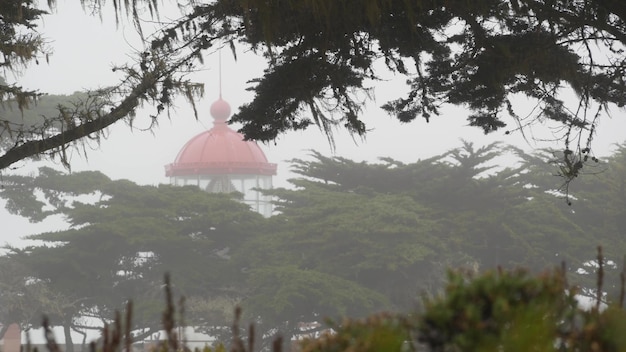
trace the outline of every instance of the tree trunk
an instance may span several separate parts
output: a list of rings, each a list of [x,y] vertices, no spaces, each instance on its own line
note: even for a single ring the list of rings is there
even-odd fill
[[[65,347],[64,351],[67,352],[74,352],[74,346],[71,335],[71,318],[70,321],[65,323],[63,326],[64,330],[65,342]]]

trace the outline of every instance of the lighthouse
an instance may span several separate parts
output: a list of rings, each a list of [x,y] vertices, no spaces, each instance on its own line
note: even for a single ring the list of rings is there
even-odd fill
[[[195,185],[210,193],[225,193],[238,192],[243,195],[242,202],[249,205],[251,209],[267,217],[271,216],[273,209],[270,196],[264,195],[261,190],[271,189],[273,176],[276,175],[277,165],[269,162],[260,147],[253,141],[246,141],[243,136],[229,127],[227,121],[231,114],[231,107],[221,96],[210,106],[210,113],[213,119],[213,127],[193,137],[183,146],[173,163],[165,165],[165,175],[170,178],[170,183],[176,185]]]

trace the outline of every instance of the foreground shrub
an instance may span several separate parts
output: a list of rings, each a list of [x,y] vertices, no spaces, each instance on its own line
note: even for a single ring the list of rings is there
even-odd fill
[[[413,315],[377,314],[365,320],[346,320],[338,325],[331,325],[335,333],[325,335],[318,339],[302,341],[301,346],[303,351],[464,351],[572,351],[611,352],[626,351],[626,313],[622,307],[624,299],[624,283],[626,276],[622,271],[621,293],[617,302],[606,305],[599,293],[595,298],[595,303],[590,307],[581,307],[576,297],[577,289],[568,285],[564,269],[557,269],[535,276],[522,268],[509,271],[499,270],[477,275],[468,272],[450,271],[445,292],[439,297],[425,299],[423,312]],[[599,251],[596,291],[601,293],[603,286],[602,256]]]
[[[465,351],[480,351],[500,349],[526,351],[536,350],[543,351],[550,351],[557,340],[562,339],[569,329],[565,327],[577,313],[578,309],[573,290],[568,288],[563,271],[557,270],[533,277],[523,270],[504,271],[500,270],[477,276],[452,271],[443,297],[426,301],[425,310],[417,320],[417,334],[419,341],[434,351],[456,350]]]
[[[320,337],[315,339],[306,339],[299,343],[302,352],[328,352],[351,351],[375,352],[376,351],[400,351],[404,346],[408,344],[410,339],[409,334],[411,330],[409,321],[404,317],[387,313],[380,313],[361,320],[344,319],[341,324],[329,323],[330,329]]]
[[[279,336],[268,349],[280,352],[286,347],[305,352],[374,351],[545,351],[616,352],[626,350],[626,313],[622,307],[625,295],[624,284],[626,276],[622,271],[621,291],[618,302],[601,309],[603,278],[602,256],[599,252],[598,262],[596,303],[590,308],[581,308],[576,299],[576,289],[569,286],[563,269],[558,269],[535,276],[524,270],[499,270],[477,275],[468,272],[450,271],[445,292],[439,297],[425,299],[423,312],[416,314],[402,314],[380,313],[361,320],[345,319],[338,323],[329,322],[327,332],[318,337],[284,344]],[[130,325],[132,308],[129,304],[124,322],[118,313],[113,325],[105,327],[101,341],[91,345],[91,351],[113,352],[132,351],[132,333],[126,328]],[[175,311],[168,278],[166,278],[166,310],[163,316],[163,325],[168,337],[154,349],[159,352],[190,351],[187,347],[179,344],[180,339],[176,334]],[[225,345],[233,352],[255,352],[254,326],[250,325],[247,338],[239,335],[239,318],[242,312],[237,308],[231,342],[212,348],[206,348],[201,352],[226,351]],[[47,328],[48,350],[52,352],[61,351]]]

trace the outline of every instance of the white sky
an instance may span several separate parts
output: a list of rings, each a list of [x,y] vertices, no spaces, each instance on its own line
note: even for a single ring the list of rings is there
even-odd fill
[[[81,8],[78,0],[58,0],[57,12],[45,18],[40,28],[49,39],[54,52],[48,65],[44,62],[29,68],[16,80],[27,88],[35,88],[47,93],[66,94],[79,90],[114,84],[117,78],[111,71],[112,65],[129,61],[127,53],[140,48],[133,26],[125,22],[116,28],[113,14],[108,10],[101,22],[98,18],[87,15]],[[200,120],[196,121],[188,105],[182,99],[170,121],[165,115],[160,118],[160,126],[150,132],[132,130],[122,122],[109,129],[109,137],[87,153],[87,159],[79,155],[72,157],[72,171],[99,170],[114,179],[125,178],[141,184],[168,183],[163,166],[172,162],[185,141],[213,125],[208,109],[218,96],[218,55],[205,56],[205,69],[198,73],[197,80],[205,84],[205,96],[198,104]],[[445,109],[444,115],[432,118],[430,124],[419,118],[410,124],[401,124],[377,107],[390,100],[401,96],[404,90],[403,77],[376,84],[375,101],[367,106],[365,121],[372,130],[365,141],[355,141],[346,133],[336,133],[336,155],[356,160],[374,161],[379,157],[390,157],[407,163],[438,154],[460,145],[460,138],[473,141],[478,145],[499,141],[515,144],[526,149],[550,145],[527,144],[519,134],[505,136],[503,131],[485,136],[479,128],[466,126],[467,112],[460,108]],[[290,132],[271,144],[262,146],[269,160],[278,164],[278,175],[274,181],[275,186],[287,186],[286,179],[290,178],[287,160],[306,157],[308,149],[314,149],[328,155],[332,153],[325,136],[314,127],[304,132]],[[239,47],[238,60],[234,60],[228,49],[222,52],[223,97],[230,103],[234,112],[242,104],[252,99],[251,93],[245,90],[247,81],[261,75],[264,65],[263,60]],[[624,142],[625,120],[622,110],[611,119],[603,121],[593,144],[597,155],[607,155],[614,144]],[[0,210],[0,224],[5,229],[0,236],[0,242],[17,243],[16,239],[26,234],[46,231],[59,220],[33,226],[23,219]],[[36,163],[26,161],[16,164],[17,172],[28,172],[35,168]],[[147,120],[142,121],[153,109],[139,112],[135,127],[147,126]],[[164,11],[162,18],[178,16],[176,11]],[[535,130],[541,134],[547,131],[539,126]]]

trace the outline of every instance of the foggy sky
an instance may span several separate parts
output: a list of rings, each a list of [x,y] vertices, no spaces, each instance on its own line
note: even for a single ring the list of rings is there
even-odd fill
[[[119,77],[110,71],[113,63],[121,64],[130,60],[126,53],[142,49],[132,24],[124,22],[116,28],[114,16],[109,10],[105,12],[102,20],[84,13],[77,0],[59,0],[56,13],[45,17],[40,29],[50,40],[49,45],[54,51],[49,64],[42,62],[29,68],[19,77],[8,77],[9,81],[14,79],[26,88],[54,94],[69,94],[78,90],[113,85]],[[219,95],[218,81],[217,54],[205,56],[205,68],[192,77],[205,84],[205,97],[197,104],[200,119],[196,122],[188,104],[181,99],[169,120],[166,115],[160,117],[159,127],[149,132],[140,130],[147,127],[149,120],[146,116],[154,111],[150,106],[140,111],[132,129],[121,121],[108,130],[108,138],[99,145],[87,144],[87,159],[75,152],[71,160],[72,171],[99,170],[114,179],[125,178],[141,184],[168,183],[163,166],[172,162],[180,149],[190,138],[212,126],[209,108]],[[431,118],[430,124],[419,118],[410,124],[402,124],[377,107],[388,101],[401,96],[406,89],[403,77],[388,76],[389,80],[377,83],[375,91],[375,101],[368,104],[364,120],[370,129],[366,140],[354,139],[347,133],[339,131],[335,135],[337,155],[356,160],[376,161],[378,157],[389,157],[408,163],[438,154],[459,146],[461,138],[472,141],[479,145],[500,141],[517,145],[527,150],[535,147],[562,146],[548,143],[526,142],[519,133],[505,136],[503,131],[484,136],[479,128],[466,126],[467,112],[460,108],[446,108],[443,116]],[[314,127],[304,132],[291,132],[278,138],[274,143],[261,145],[270,162],[278,163],[278,174],[274,181],[276,187],[288,186],[286,180],[295,176],[289,173],[287,160],[306,157],[308,149],[314,149],[330,156],[331,149],[325,136]],[[234,60],[228,48],[222,52],[223,98],[229,102],[234,112],[242,104],[252,99],[251,93],[245,90],[248,80],[260,76],[264,67],[264,61],[238,45],[238,61]],[[602,120],[593,144],[597,155],[606,155],[611,151],[613,143],[623,143],[626,124],[623,111],[619,111],[609,120]],[[58,218],[47,224],[33,226],[23,219],[11,216],[0,208],[0,223],[6,229],[0,238],[0,242],[17,243],[16,239],[25,234],[42,232],[59,223]],[[24,161],[14,165],[19,173],[31,172],[43,163]],[[550,130],[538,126],[533,130],[541,138],[550,138]],[[175,10],[163,10],[161,20],[179,16]],[[57,163],[55,168],[62,169]]]

